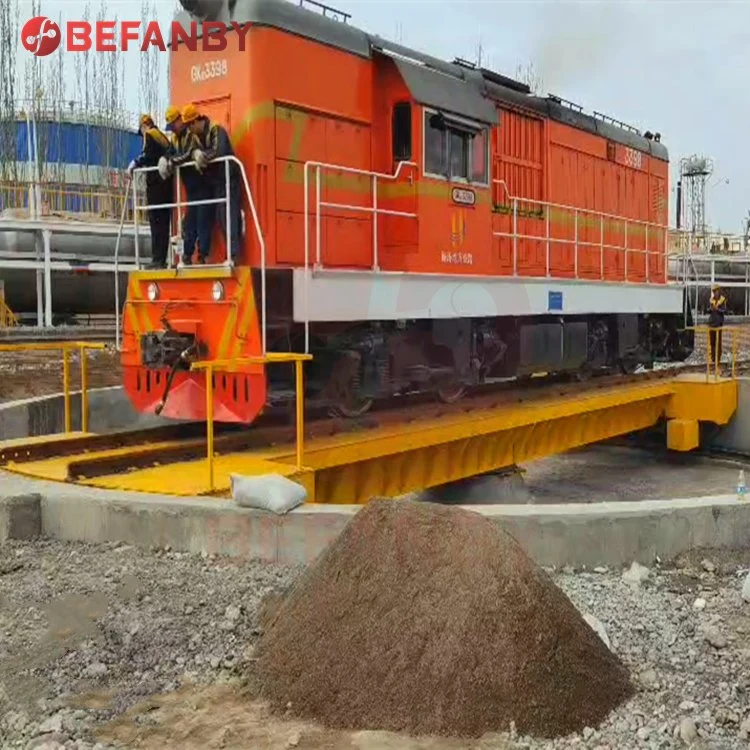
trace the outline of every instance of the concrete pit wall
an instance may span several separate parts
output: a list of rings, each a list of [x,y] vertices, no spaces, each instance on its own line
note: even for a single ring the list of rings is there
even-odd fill
[[[0,405],[0,439],[4,440],[50,434],[57,434],[65,431],[64,407],[64,397],[60,394],[16,401]],[[93,389],[89,392],[89,431],[99,433],[120,429],[148,427],[171,423],[154,415],[139,414],[133,408],[122,387],[117,386],[109,388]],[[81,392],[75,392],[71,394],[72,430],[81,430]]]
[[[0,472],[0,544],[7,538],[43,536],[54,539],[92,543],[123,542],[144,548],[169,546],[176,551],[224,555],[284,564],[310,563],[336,538],[360,508],[356,506],[304,506],[284,516],[239,507],[232,502],[213,499],[176,500],[167,497],[133,493],[118,493],[66,484],[36,481]],[[462,506],[485,516],[508,531],[537,563],[546,566],[622,566],[635,560],[650,566],[658,556],[664,563],[691,549],[743,549],[750,546],[750,502],[741,502],[730,496],[676,500],[553,505]]]
[[[728,425],[718,431],[716,435],[712,437],[709,447],[713,449],[736,453],[750,454],[750,378],[741,378],[739,382],[737,411]]]

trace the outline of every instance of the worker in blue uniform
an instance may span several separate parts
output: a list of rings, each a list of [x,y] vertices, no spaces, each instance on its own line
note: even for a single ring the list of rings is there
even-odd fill
[[[226,163],[213,161],[221,157],[235,156],[229,135],[225,128],[202,115],[194,105],[190,104],[183,109],[182,118],[198,141],[198,146],[193,155],[199,170],[204,173],[214,199],[222,199],[221,203],[215,204],[218,222],[226,241],[227,225],[226,199],[227,195]],[[242,182],[239,166],[235,163],[229,162],[229,221],[231,232],[230,252],[232,261],[237,262],[242,244],[241,196]]]
[[[187,167],[181,166],[192,161],[193,151],[198,147],[198,142],[182,119],[181,110],[175,106],[170,106],[166,113],[167,130],[172,131],[172,141],[169,154],[169,170],[173,172],[175,167],[181,167],[179,172],[180,184],[185,186],[186,199],[188,204],[212,198],[210,186],[198,171],[192,166]],[[213,225],[215,210],[213,205],[187,205],[183,225],[183,247],[182,264],[192,265],[195,248],[198,243],[198,262],[204,265],[210,251],[210,229],[199,238],[199,227],[202,223],[209,227]]]
[[[156,127],[151,116],[145,113],[140,119],[140,131],[143,137],[143,151],[129,164],[128,173],[132,178],[135,168],[158,167],[161,160],[166,157],[170,146],[169,138]],[[171,208],[160,208],[148,211],[151,234],[152,258],[151,268],[166,268],[170,238]],[[174,202],[173,178],[164,179],[156,169],[146,173],[146,197],[148,206],[164,205]]]

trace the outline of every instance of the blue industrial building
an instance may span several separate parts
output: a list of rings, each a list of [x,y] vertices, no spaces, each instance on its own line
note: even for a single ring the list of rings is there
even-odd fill
[[[95,121],[87,122],[80,117],[66,119],[58,115],[55,119],[41,117],[31,128],[25,116],[16,121],[15,153],[1,153],[0,158],[5,162],[17,162],[12,188],[8,184],[0,185],[0,210],[29,208],[29,187],[35,176],[30,156],[33,152],[35,132],[41,176],[42,201],[48,211],[54,212],[77,213],[91,213],[110,216],[112,199],[122,188],[124,171],[129,163],[141,150],[142,138],[134,129],[104,124]],[[10,172],[4,171],[8,181]]]

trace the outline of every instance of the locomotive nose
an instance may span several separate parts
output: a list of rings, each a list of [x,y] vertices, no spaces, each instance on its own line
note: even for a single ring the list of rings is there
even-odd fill
[[[220,14],[227,0],[180,0],[180,3],[184,9],[194,17],[204,20],[215,20]]]

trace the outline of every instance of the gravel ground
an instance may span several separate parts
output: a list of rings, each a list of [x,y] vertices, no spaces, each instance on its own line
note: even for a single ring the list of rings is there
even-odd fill
[[[576,746],[601,750],[660,749],[689,747],[722,750],[748,747],[746,736],[750,727],[750,604],[744,603],[740,594],[750,555],[697,552],[667,568],[654,562],[643,580],[621,571],[553,571],[555,580],[581,610],[600,619],[614,648],[631,670],[639,687],[635,697],[614,712],[602,727],[550,743],[504,735],[488,735],[475,742],[437,738],[410,738],[382,732],[333,732],[289,718],[270,716],[262,703],[253,698],[253,644],[258,635],[256,614],[261,596],[294,580],[297,570],[162,551],[146,552],[123,545],[94,546],[41,542],[0,546],[0,745],[3,749],[84,750],[115,748],[192,749],[289,748],[341,750],[463,750],[512,750]]]
[[[0,353],[0,402],[45,395],[61,393],[63,379],[62,354],[58,350],[47,352]],[[89,387],[95,388],[121,385],[121,371],[118,354],[113,350],[87,352],[88,361]],[[76,352],[71,355],[71,381],[73,390],[78,390],[80,386],[79,354]]]

